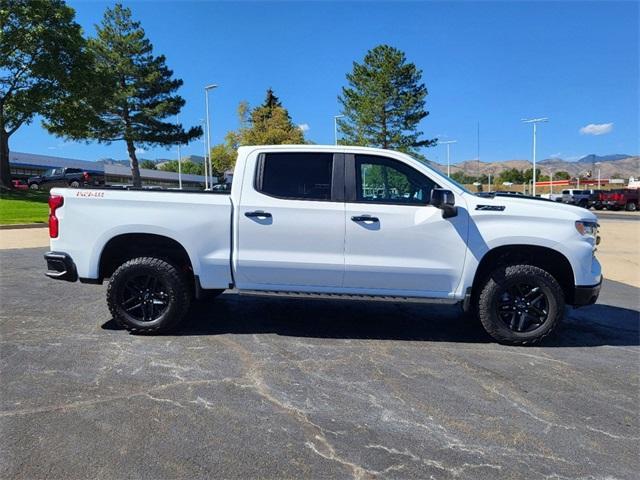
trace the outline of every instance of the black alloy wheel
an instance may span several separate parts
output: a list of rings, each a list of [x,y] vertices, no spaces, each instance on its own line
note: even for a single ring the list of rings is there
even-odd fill
[[[522,283],[518,282],[506,287],[502,293],[497,297],[496,306],[495,306],[498,317],[507,325],[510,330],[517,332],[531,332],[539,328],[547,321],[549,313],[549,303],[547,297],[541,288],[527,283]]]
[[[169,302],[169,296],[167,292],[167,286],[161,278],[147,274],[130,278],[124,285],[120,292],[120,304],[123,310],[136,320],[143,322],[151,322],[158,319],[167,309]]]

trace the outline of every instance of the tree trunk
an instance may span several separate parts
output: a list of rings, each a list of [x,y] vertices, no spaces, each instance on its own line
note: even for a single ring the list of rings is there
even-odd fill
[[[135,146],[132,140],[126,138],[126,142],[129,156],[132,175],[133,187],[142,187],[138,161],[135,150]]]
[[[9,135],[5,132],[4,128],[0,126],[0,187],[9,188],[13,188],[11,180],[10,166],[9,161]]]

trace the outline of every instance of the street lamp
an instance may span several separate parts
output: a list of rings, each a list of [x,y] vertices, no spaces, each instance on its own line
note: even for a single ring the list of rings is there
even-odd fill
[[[533,124],[533,149],[532,159],[533,167],[532,190],[532,196],[536,197],[535,196],[536,192],[536,141],[537,123],[548,122],[548,118],[544,117],[539,118],[529,119],[520,119],[524,123],[529,123]]]
[[[203,143],[204,154],[203,165],[204,169],[205,185],[205,190],[208,190],[208,177],[207,154],[207,147],[206,138],[203,134],[202,144]],[[201,122],[203,127],[203,131],[206,131],[206,123],[205,119],[201,119]]]
[[[178,171],[179,189],[182,190],[182,182],[181,161],[181,143],[179,140],[177,145],[178,153]],[[180,114],[176,114],[176,123],[180,126],[179,115]]]
[[[450,145],[453,144],[457,143],[457,140],[449,140],[451,141],[446,141],[438,142],[439,145],[446,145],[447,147],[447,176],[450,177]]]
[[[346,115],[341,115],[343,114],[334,116],[334,144],[336,145],[338,144],[337,127],[337,120],[340,118],[342,118]]]
[[[208,162],[208,173],[210,177],[210,180],[207,185],[212,188],[213,182],[212,168],[211,155],[210,123],[209,110],[209,97],[208,92],[218,87],[218,84],[211,84],[205,87],[205,94],[206,116],[207,142],[207,155],[204,162]]]
[[[553,169],[551,168],[549,169],[550,177],[550,194],[553,194]]]
[[[598,167],[598,177],[597,181],[598,189],[602,188],[601,187],[601,172],[600,168],[601,162],[595,162],[595,166],[596,164]]]

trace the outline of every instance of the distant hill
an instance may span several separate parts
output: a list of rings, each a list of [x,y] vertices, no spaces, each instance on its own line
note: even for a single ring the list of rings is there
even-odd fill
[[[622,154],[616,154],[610,155],[600,156],[593,154],[591,154],[581,158],[576,162],[581,163],[587,163],[604,162],[622,160],[630,157],[630,155]]]

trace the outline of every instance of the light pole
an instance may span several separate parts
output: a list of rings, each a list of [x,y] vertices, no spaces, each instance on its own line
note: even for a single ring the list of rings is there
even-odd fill
[[[457,143],[457,140],[449,140],[451,141],[446,141],[438,142],[438,144],[445,145],[447,146],[447,176],[450,177],[450,145],[453,144]]]
[[[344,117],[344,115],[340,114],[342,115],[338,115],[334,116],[334,144],[336,145],[338,144],[337,125],[337,120]]]
[[[207,148],[206,139],[203,135],[203,144],[204,154],[203,165],[204,169],[205,185],[205,190],[208,190],[208,176],[207,155]],[[203,131],[207,130],[206,129],[206,124],[205,119],[202,119],[201,122],[203,126]]]
[[[207,156],[205,159],[206,162],[208,158],[208,171],[210,178],[208,183],[209,187],[212,187],[213,183],[212,167],[211,156],[210,152],[211,152],[210,124],[209,109],[209,97],[208,92],[218,87],[218,84],[212,84],[205,87],[205,94],[206,116],[207,140]]]
[[[177,150],[178,148],[178,171],[179,189],[182,190],[182,182],[181,161],[181,143],[182,142],[178,141]],[[179,116],[180,115],[176,114],[176,121],[178,125],[180,125]]]
[[[553,169],[549,169],[550,175],[550,194],[553,194]]]
[[[544,117],[540,117],[542,118],[526,119],[520,120],[524,123],[529,123],[533,124],[533,149],[532,159],[533,167],[532,190],[532,196],[536,197],[535,196],[536,192],[536,143],[537,123],[548,122],[548,118]]]
[[[601,187],[601,172],[600,168],[601,162],[597,162],[594,164],[598,166],[598,177],[597,181],[598,189],[602,188]]]

